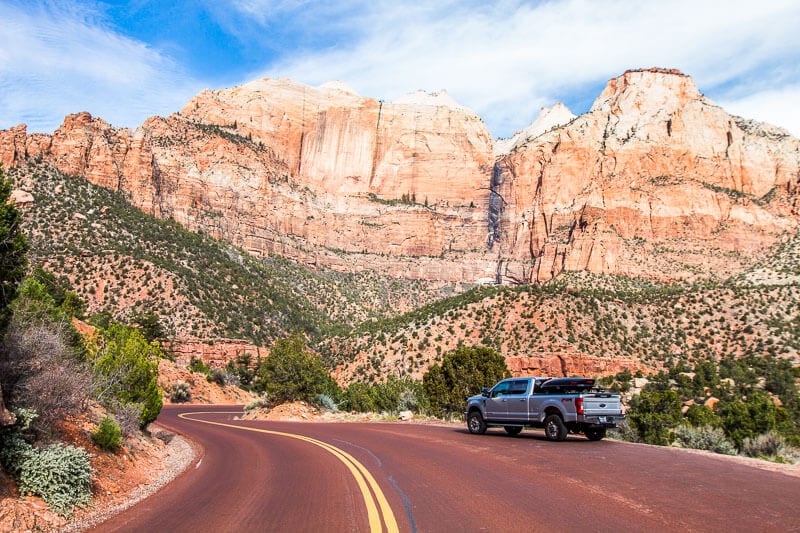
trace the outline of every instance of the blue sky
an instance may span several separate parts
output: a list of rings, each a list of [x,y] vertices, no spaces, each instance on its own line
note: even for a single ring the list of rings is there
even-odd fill
[[[437,91],[445,88],[455,100],[479,113],[495,136],[508,136],[532,122],[541,107],[562,101],[576,113],[585,112],[608,80],[629,68],[674,67],[694,77],[701,91],[732,113],[779,125],[800,137],[800,2],[793,0],[740,1],[678,0],[651,2],[612,0],[489,1],[425,1],[345,0],[337,3],[296,0],[131,0],[127,1],[59,0],[0,0],[0,130],[25,122],[31,131],[52,132],[68,113],[87,111],[117,126],[136,127],[149,116],[173,113],[201,89],[231,87],[262,77],[288,77],[312,85],[340,79],[365,96],[389,100],[419,89]]]

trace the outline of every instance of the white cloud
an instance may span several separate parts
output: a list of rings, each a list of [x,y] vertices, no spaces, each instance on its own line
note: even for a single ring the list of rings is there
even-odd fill
[[[177,109],[199,88],[199,84],[182,74],[182,69],[168,58],[143,44],[123,37],[104,27],[95,13],[67,3],[42,5],[6,2],[0,5],[0,83],[0,128],[6,128],[22,121],[27,123],[30,131],[52,132],[66,114],[85,110],[118,126],[136,126],[151,114],[168,114]]]
[[[718,101],[720,105],[730,113],[763,122],[784,127],[794,136],[800,138],[800,85],[795,85],[773,90],[765,90],[739,99]]]
[[[482,115],[495,135],[508,135],[532,122],[540,106],[567,99],[630,68],[657,66],[681,69],[695,78],[701,90],[714,97],[714,90],[761,72],[767,77],[773,73],[763,69],[795,64],[800,51],[800,35],[795,24],[800,18],[800,4],[794,1],[753,2],[740,0],[727,1],[723,10],[716,1],[629,2],[620,0],[568,0],[533,4],[522,1],[422,3],[380,1],[351,3],[340,8],[349,18],[335,20],[340,30],[350,28],[353,38],[328,49],[297,51],[255,75],[288,76],[313,84],[340,78],[367,96],[389,99],[417,89],[435,90],[446,88],[455,99]],[[297,12],[306,28],[317,28],[336,13]],[[248,1],[253,12],[273,2]],[[794,79],[780,81],[798,82],[800,73],[794,72]],[[287,6],[284,1],[281,11],[285,17]]]

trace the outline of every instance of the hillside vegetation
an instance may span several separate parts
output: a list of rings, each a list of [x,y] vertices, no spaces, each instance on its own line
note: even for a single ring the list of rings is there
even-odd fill
[[[226,243],[187,230],[175,222],[156,219],[135,208],[120,194],[92,184],[83,178],[67,176],[47,165],[30,163],[7,172],[16,186],[34,194],[34,206],[23,208],[24,230],[30,242],[30,262],[69,279],[76,292],[88,302],[90,314],[105,312],[120,320],[135,314],[156,313],[168,335],[242,338],[264,346],[293,330],[302,331],[314,342],[336,332],[345,330],[368,318],[391,316],[453,292],[453,285],[392,279],[372,272],[346,274],[328,270],[314,271],[277,256],[260,259]]]
[[[723,356],[777,356],[797,361],[800,348],[800,238],[793,236],[777,247],[768,259],[744,274],[727,280],[710,280],[694,283],[667,283],[616,276],[601,276],[584,273],[568,273],[547,284],[518,287],[481,287],[396,317],[362,323],[347,335],[331,339],[326,354],[332,366],[342,366],[345,379],[376,381],[390,372],[420,377],[424,369],[460,344],[481,344],[495,349],[507,357],[523,357],[544,353],[584,354],[609,358],[634,357],[653,371],[681,361],[715,360]]]

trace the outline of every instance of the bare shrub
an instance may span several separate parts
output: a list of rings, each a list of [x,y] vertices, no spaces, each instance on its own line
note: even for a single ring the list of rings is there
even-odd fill
[[[127,437],[138,433],[139,432],[142,409],[142,405],[138,403],[124,403],[118,402],[111,405],[111,409],[123,435]]]
[[[22,313],[15,314],[3,342],[0,358],[0,373],[4,390],[8,391],[10,405],[34,409],[40,414],[33,428],[41,432],[49,432],[54,422],[83,408],[91,388],[92,378],[86,366],[79,361],[77,355],[67,341],[69,333],[65,324],[43,317],[26,316]]]
[[[742,450],[743,454],[749,457],[760,458],[782,463],[786,462],[791,463],[795,462],[798,458],[797,451],[788,445],[784,437],[772,431],[771,431],[753,438],[745,438]]]

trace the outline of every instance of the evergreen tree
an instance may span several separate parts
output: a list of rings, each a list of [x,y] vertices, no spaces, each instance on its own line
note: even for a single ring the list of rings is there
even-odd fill
[[[336,398],[340,393],[339,387],[324,367],[320,357],[306,350],[305,342],[299,334],[294,333],[290,337],[276,341],[272,348],[268,357],[263,361],[258,370],[259,384],[267,394],[270,401],[275,404],[301,400],[313,401],[318,394],[324,394]]]
[[[501,379],[511,376],[502,354],[484,346],[472,347],[462,346],[444,356],[441,365],[432,365],[423,377],[423,386],[433,415],[443,415],[464,412],[466,398],[480,392],[481,388],[491,386]]]
[[[25,274],[27,263],[26,254],[28,247],[27,242],[20,229],[21,217],[16,207],[9,203],[11,191],[11,182],[6,180],[1,165],[0,167],[0,336],[6,329],[10,316],[9,305],[16,295],[17,288]]]

